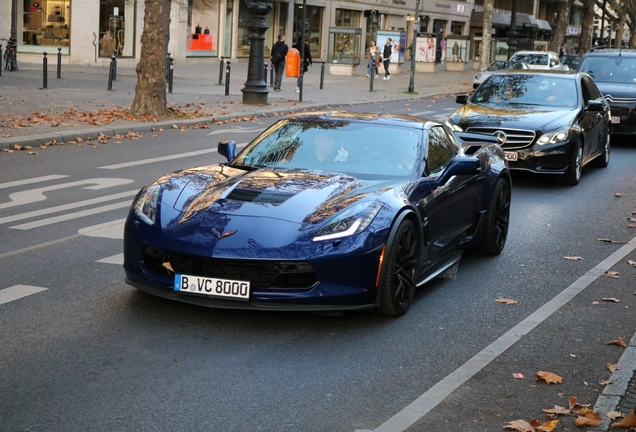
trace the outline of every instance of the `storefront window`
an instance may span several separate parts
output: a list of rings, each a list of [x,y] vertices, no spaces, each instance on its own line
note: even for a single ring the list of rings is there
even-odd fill
[[[188,33],[186,47],[188,57],[216,57],[218,54],[219,42],[218,38],[220,2],[219,0],[188,0]]]
[[[321,57],[321,40],[322,18],[324,8],[313,6],[307,6],[305,29],[305,39],[309,44],[312,57],[317,58]],[[303,14],[303,5],[295,5],[294,13],[293,42],[294,43],[301,38],[301,25]]]
[[[116,50],[119,57],[134,57],[134,29],[136,6],[136,2],[132,2],[123,0],[101,0],[100,4],[99,27],[99,53],[100,57],[110,57]]]
[[[360,28],[360,18],[361,12],[357,11],[345,9],[336,9],[335,26],[338,27],[345,27]]]
[[[360,64],[360,45],[362,29],[344,28],[331,27],[329,34],[329,43],[328,62],[332,63],[343,64],[356,65]]]
[[[249,36],[250,32],[247,26],[249,24],[250,14],[247,8],[247,3],[241,0],[239,10],[239,15],[237,35],[238,36],[237,57],[249,57],[250,51],[250,43]],[[272,7],[271,11],[265,16],[265,21],[269,29],[265,33],[265,54],[268,55],[277,35],[274,35],[275,24],[274,16],[275,4],[271,2],[265,2]],[[289,40],[286,44],[290,45]]]
[[[451,35],[463,35],[464,27],[465,23],[463,22],[452,21],[451,24]]]
[[[24,52],[43,52],[43,46],[56,47],[62,48],[62,54],[68,54],[70,43],[70,15],[71,9],[70,0],[24,0],[22,3],[23,10],[22,33],[22,40],[18,36],[19,51]]]

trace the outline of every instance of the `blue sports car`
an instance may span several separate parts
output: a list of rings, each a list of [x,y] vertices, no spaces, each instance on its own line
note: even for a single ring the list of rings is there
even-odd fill
[[[466,248],[478,248],[490,254],[499,254],[504,248],[508,230],[512,183],[502,150],[494,137],[468,133],[456,134],[439,122],[411,116],[327,112],[292,116],[274,123],[236,155],[236,144],[230,140],[219,143],[218,150],[230,162],[174,172],[143,188],[133,201],[125,226],[124,263],[127,283],[143,291],[166,298],[211,307],[271,310],[338,311],[379,308],[386,315],[400,316],[410,307],[416,288],[455,266]]]

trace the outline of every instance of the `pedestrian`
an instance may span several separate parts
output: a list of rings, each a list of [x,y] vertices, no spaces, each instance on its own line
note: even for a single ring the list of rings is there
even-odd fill
[[[442,49],[441,58],[441,62],[444,63],[445,63],[446,52],[447,46],[447,38],[444,38],[441,42],[441,51]]]
[[[389,80],[391,75],[389,71],[389,68],[393,51],[392,39],[387,37],[386,43],[383,49],[382,55],[385,71],[385,75],[383,80]]]
[[[283,74],[285,70],[285,59],[288,52],[288,47],[285,43],[285,37],[282,33],[278,35],[278,40],[273,46],[271,52],[271,61],[270,59],[271,66],[274,70],[274,80],[273,87],[275,91],[281,91],[281,86]]]
[[[313,65],[313,61],[311,55],[309,44],[305,40],[304,50],[301,50],[301,46],[302,42],[300,37],[297,42],[294,46],[299,52],[301,56],[301,62],[302,60],[303,51],[304,51],[304,67],[302,73],[298,76],[297,82],[296,93],[300,93],[300,86],[303,74],[307,72],[309,66]]]
[[[380,60],[380,51],[375,41],[372,39],[367,55],[368,63],[367,68],[368,66],[368,72],[366,76],[369,77],[375,71],[375,78],[379,77],[378,70],[378,64]]]

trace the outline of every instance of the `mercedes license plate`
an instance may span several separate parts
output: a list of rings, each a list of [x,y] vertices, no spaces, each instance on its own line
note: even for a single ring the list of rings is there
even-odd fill
[[[611,117],[611,121],[613,124],[617,124],[620,123],[620,116],[613,116]]]
[[[517,161],[518,159],[518,153],[516,152],[510,152],[506,151],[504,152],[505,160],[510,161]]]
[[[187,275],[180,274],[176,274],[174,282],[174,291],[190,293],[222,298],[245,301],[249,301],[250,287],[250,282],[224,279],[210,278]]]

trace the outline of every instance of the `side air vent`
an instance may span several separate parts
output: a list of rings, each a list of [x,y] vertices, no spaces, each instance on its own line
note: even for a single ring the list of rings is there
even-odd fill
[[[246,189],[240,189],[236,188],[225,198],[232,200],[248,202],[256,202],[277,204],[282,203],[291,198],[294,194],[275,192],[261,191],[257,191]]]

